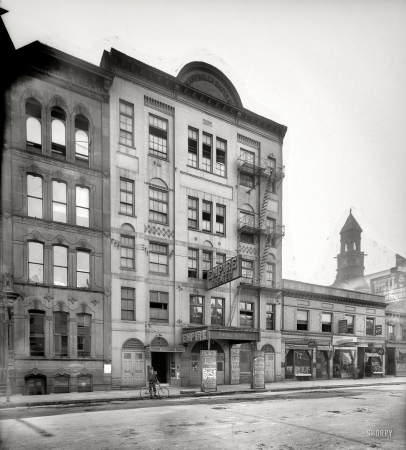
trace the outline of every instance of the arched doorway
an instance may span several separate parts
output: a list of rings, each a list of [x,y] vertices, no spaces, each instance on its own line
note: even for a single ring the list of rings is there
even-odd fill
[[[125,386],[145,386],[145,352],[143,343],[140,340],[132,338],[124,342],[122,349],[122,384]]]
[[[169,346],[168,342],[162,337],[157,336],[153,339],[151,343],[151,364],[157,374],[157,377],[160,383],[168,383],[168,359],[170,359],[170,354],[166,352],[162,351],[152,351],[152,347],[157,347],[164,348]]]
[[[35,374],[37,375],[29,375],[25,377],[25,395],[44,395],[47,393],[46,384],[46,376],[39,374]]]
[[[190,366],[190,384],[197,386],[201,385],[201,369],[200,350],[208,350],[208,341],[202,341],[196,343],[193,347],[191,351]],[[217,350],[217,384],[219,385],[224,384],[224,351],[220,345],[216,341],[210,340],[210,350]]]
[[[265,352],[265,383],[272,382],[276,381],[275,380],[275,351],[273,346],[269,344],[265,344],[262,348],[263,349],[260,350]]]

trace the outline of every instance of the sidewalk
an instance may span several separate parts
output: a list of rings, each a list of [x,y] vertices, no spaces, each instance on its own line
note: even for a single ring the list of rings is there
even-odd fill
[[[396,377],[388,376],[384,378],[369,378],[357,380],[351,379],[315,380],[305,381],[301,382],[297,381],[287,381],[271,383],[267,383],[265,389],[251,389],[249,384],[229,385],[219,385],[217,392],[207,393],[201,393],[199,387],[186,388],[170,387],[170,398],[191,397],[199,397],[254,393],[267,392],[271,393],[306,390],[331,389],[365,386],[398,385],[406,385],[406,377]],[[83,393],[51,394],[40,396],[34,396],[12,395],[9,404],[6,403],[6,397],[0,397],[0,409],[13,407],[36,406],[41,406],[65,404],[90,403],[96,403],[118,401],[128,401],[141,400],[138,389],[128,390],[100,391]],[[186,391],[187,393],[181,395],[181,391]]]

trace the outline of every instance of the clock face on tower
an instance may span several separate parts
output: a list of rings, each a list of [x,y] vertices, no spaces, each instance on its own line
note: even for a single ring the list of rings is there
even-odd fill
[[[341,266],[342,268],[348,266],[348,258],[345,258],[341,260]]]

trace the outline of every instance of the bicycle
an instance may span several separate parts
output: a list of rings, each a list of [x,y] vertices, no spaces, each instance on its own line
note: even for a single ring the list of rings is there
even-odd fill
[[[156,384],[156,395],[159,399],[164,398],[168,398],[169,396],[169,389],[166,387],[162,387],[159,382],[157,383]],[[152,389],[148,386],[145,386],[147,387],[141,389],[140,392],[140,397],[146,399],[153,397],[152,393]]]

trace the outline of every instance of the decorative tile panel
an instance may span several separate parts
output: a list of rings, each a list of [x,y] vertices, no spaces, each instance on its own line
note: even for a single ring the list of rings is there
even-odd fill
[[[152,235],[165,238],[172,238],[174,237],[174,233],[170,230],[165,228],[153,225],[147,224],[149,225],[144,225],[144,232],[150,235]]]

